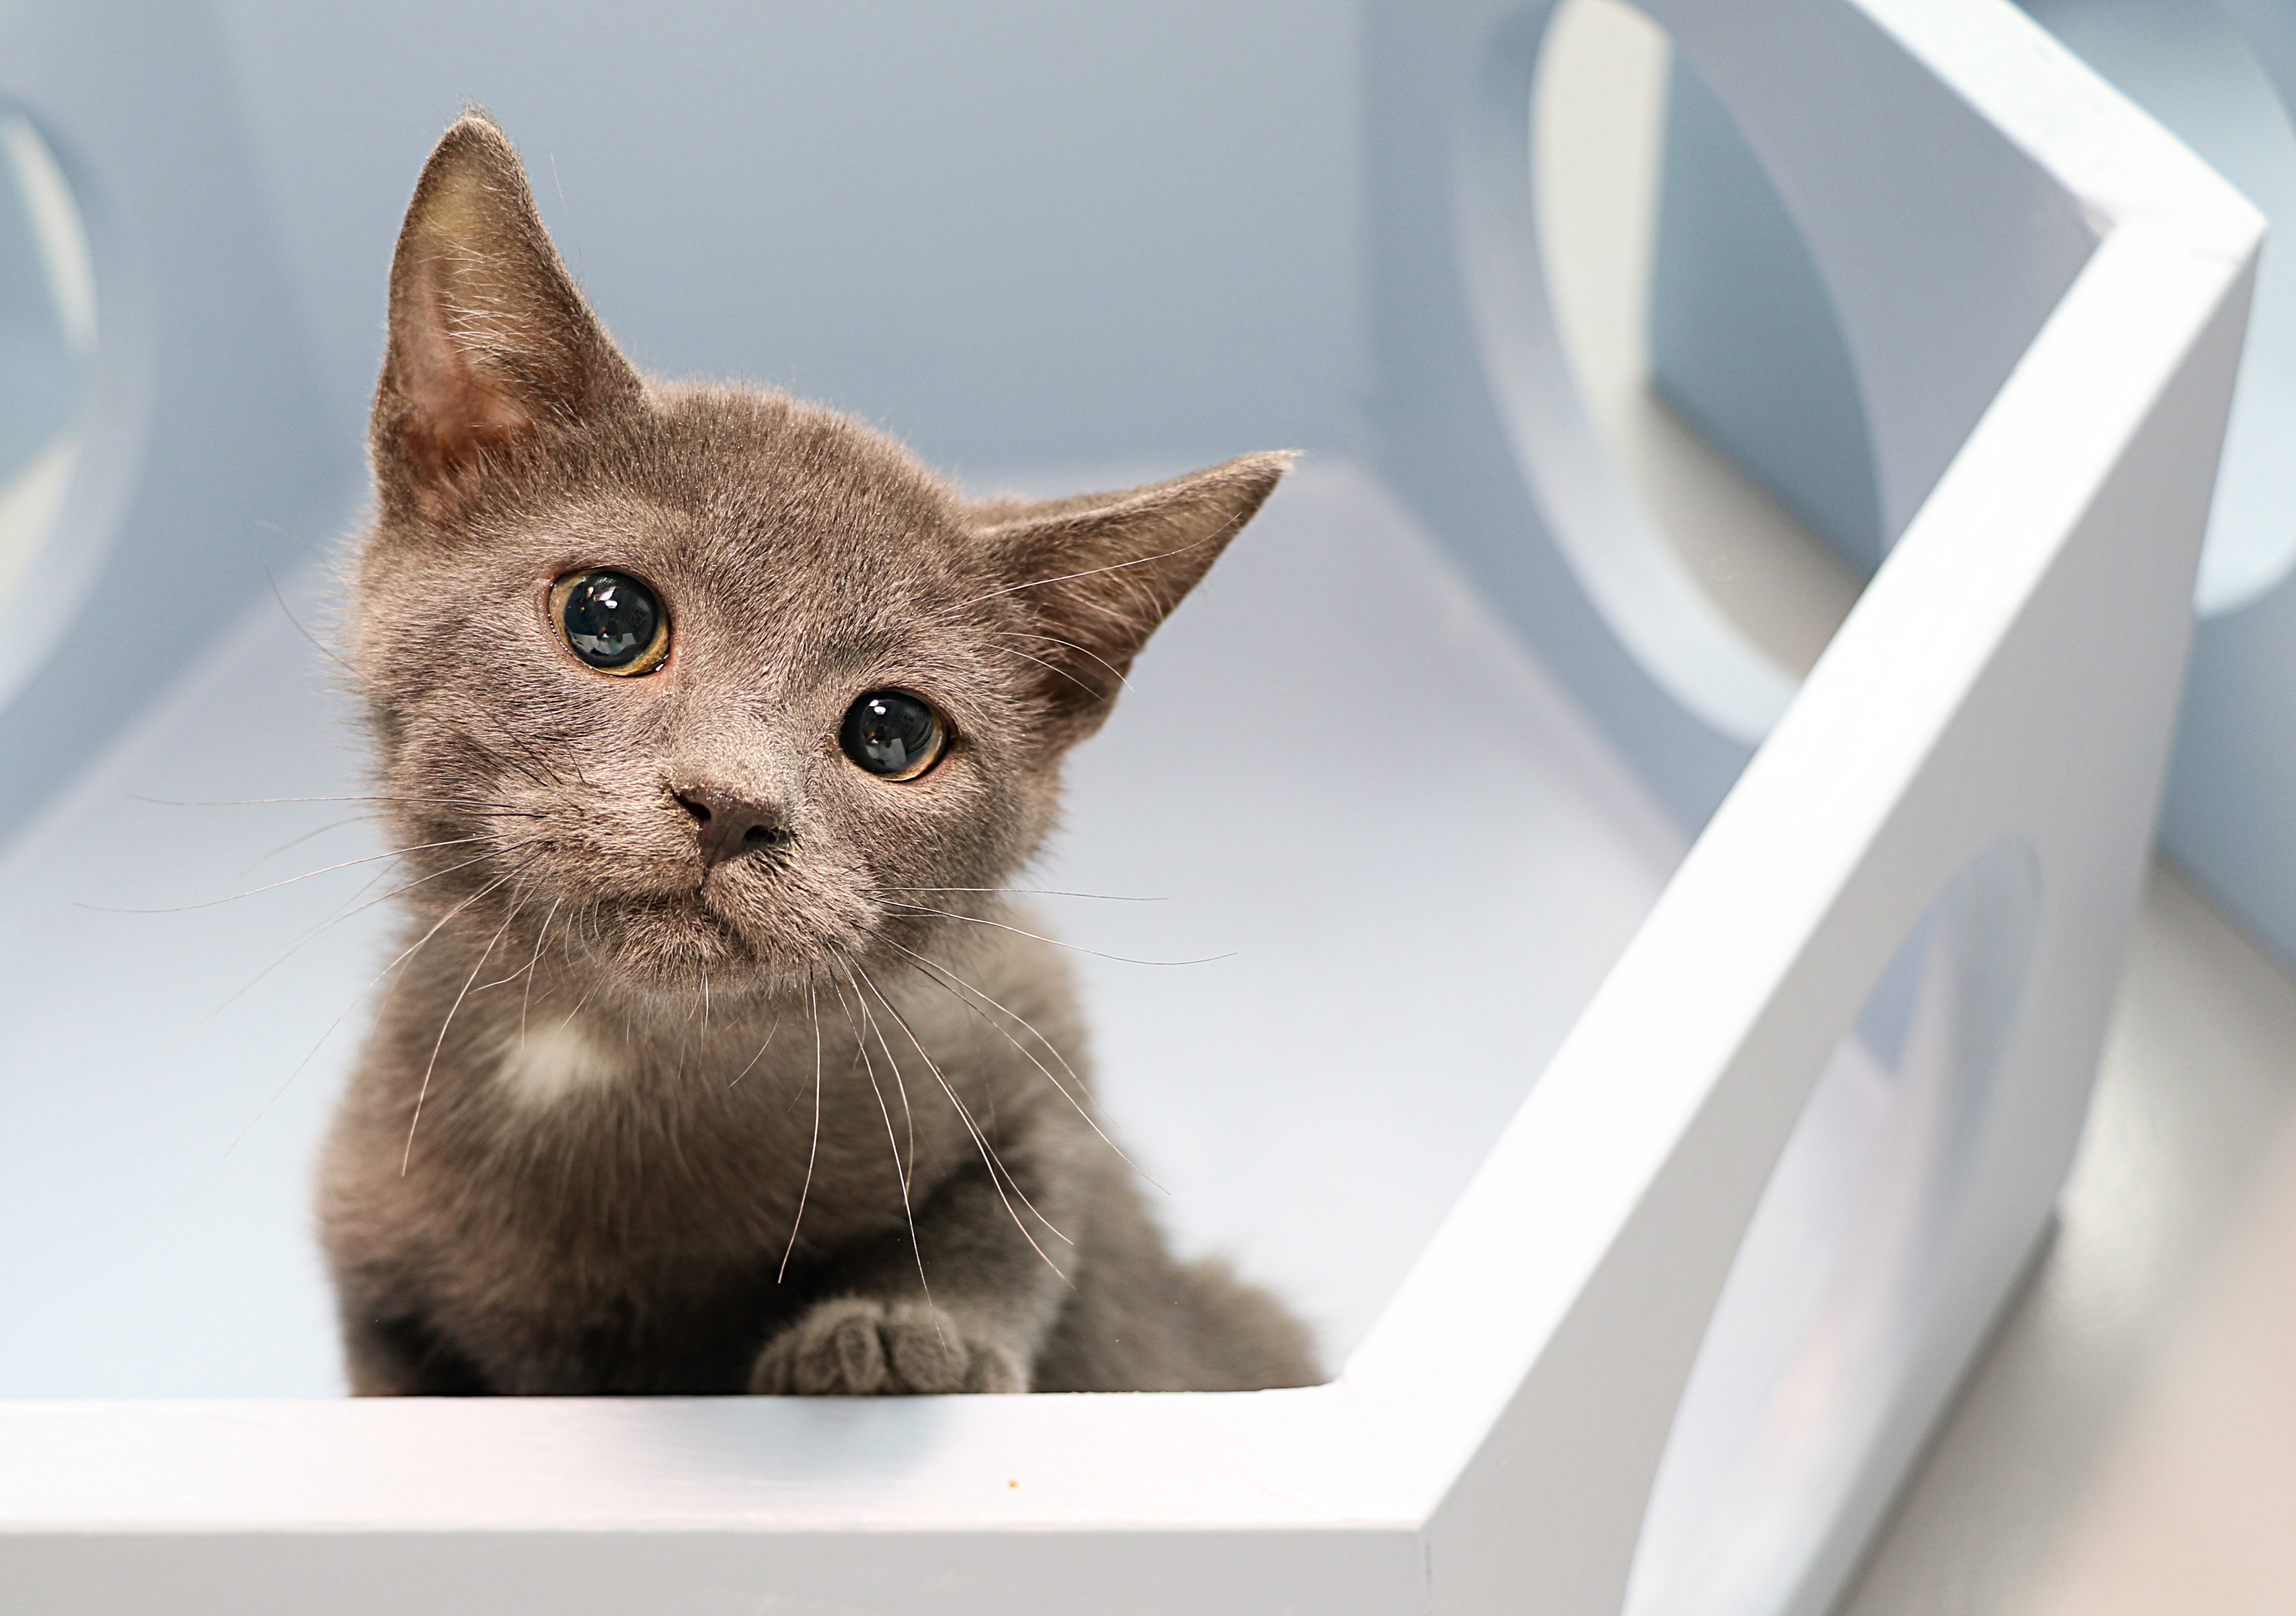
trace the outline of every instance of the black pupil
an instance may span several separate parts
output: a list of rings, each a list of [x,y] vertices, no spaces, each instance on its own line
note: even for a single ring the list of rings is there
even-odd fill
[[[572,586],[562,610],[563,629],[568,644],[583,660],[594,667],[611,669],[627,665],[652,645],[660,619],[660,607],[652,591],[639,580],[617,572],[601,571],[585,575]]]
[[[847,755],[860,767],[877,775],[898,775],[920,766],[934,743],[936,724],[931,710],[917,699],[895,692],[876,692],[860,697],[849,710],[840,739]]]

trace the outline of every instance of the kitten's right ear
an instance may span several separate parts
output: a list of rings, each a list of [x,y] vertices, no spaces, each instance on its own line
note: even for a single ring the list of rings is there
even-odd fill
[[[638,398],[643,384],[584,302],[541,223],[516,153],[501,130],[481,112],[465,113],[446,132],[425,165],[398,238],[391,272],[388,349],[371,426],[371,445],[387,492],[396,482],[426,502],[446,495],[491,454],[530,441],[547,426],[570,426]]]
[[[1036,683],[1042,707],[1041,735],[1061,748],[1074,744],[1099,727],[1144,644],[1268,497],[1296,456],[1287,451],[1245,455],[1177,479],[1133,489],[1030,504],[1008,498],[988,501],[973,507],[979,544],[1007,582],[995,591],[1033,617],[1038,632],[1026,633],[1023,677]]]

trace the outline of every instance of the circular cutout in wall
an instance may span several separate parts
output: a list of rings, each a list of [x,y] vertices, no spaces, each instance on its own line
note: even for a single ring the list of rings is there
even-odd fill
[[[54,154],[29,117],[0,103],[0,592],[20,580],[53,529],[81,443],[81,414],[96,337],[95,285],[87,234],[80,209]]]
[[[2039,862],[2027,841],[2012,836],[1981,852],[1945,884],[1903,938],[1829,1062],[1774,1169],[1711,1315],[1655,1477],[1631,1576],[1628,1616],[1788,1609],[1891,1423],[1910,1364],[1936,1310],[1948,1246],[1960,1225],[1997,1088],[2016,1041],[2041,923]]]
[[[1702,121],[1729,116],[1677,58],[1663,30],[1624,0],[1562,0],[1549,24],[1533,87],[1531,142],[1538,228],[1559,344],[1603,447],[1676,567],[1757,654],[1793,677],[1808,670],[1854,601],[1860,579],[1815,529],[1857,525],[1857,496],[1871,509],[1874,479],[1862,410],[1841,343],[1814,364],[1799,352],[1734,356],[1742,385],[1750,357],[1762,368],[1771,427],[1808,440],[1814,431],[1828,439],[1819,454],[1841,463],[1847,517],[1795,510],[1797,491],[1766,488],[1698,404],[1697,378],[1678,379],[1658,365],[1652,324],[1654,282],[1669,274],[1682,233],[1662,230],[1660,221],[1700,202],[1702,176],[1681,162],[1682,150],[1703,151]],[[1784,227],[1798,277],[1777,295],[1824,294],[1784,208],[1749,153],[1751,182],[1768,205],[1759,224]],[[1738,205],[1744,176],[1726,176],[1728,203]],[[1616,592],[1596,585],[1593,592],[1612,611]],[[1660,299],[1657,312],[1678,308],[1680,299]],[[1717,311],[1690,308],[1685,316],[1702,319]]]

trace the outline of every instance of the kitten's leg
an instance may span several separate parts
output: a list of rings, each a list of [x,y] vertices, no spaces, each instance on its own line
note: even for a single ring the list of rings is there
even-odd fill
[[[1026,1391],[1031,1366],[1068,1293],[1068,1284],[1052,1265],[1071,1251],[1007,1185],[1001,1194],[986,1165],[976,1161],[942,1183],[915,1214],[915,1246],[906,1230],[837,1265],[831,1298],[816,1304],[767,1344],[754,1366],[750,1390],[758,1393],[860,1394]],[[1001,1153],[1029,1201],[1060,1223],[1062,1211],[1047,1204],[1046,1175],[1032,1173],[1023,1154],[1008,1146]]]
[[[346,1298],[341,1315],[347,1374],[354,1396],[485,1396],[493,1390],[478,1367],[440,1336],[419,1313],[404,1308],[362,1306]]]

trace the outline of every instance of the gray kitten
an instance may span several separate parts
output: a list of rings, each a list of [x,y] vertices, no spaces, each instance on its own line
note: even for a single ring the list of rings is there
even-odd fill
[[[1061,958],[1004,894],[1054,821],[1064,754],[1100,726],[1135,653],[1275,488],[1288,457],[1261,454],[1145,488],[1050,502],[969,504],[896,444],[847,417],[767,390],[648,381],[612,346],[555,255],[505,136],[475,113],[451,127],[425,167],[398,241],[370,447],[379,507],[349,582],[350,659],[380,755],[380,796],[409,859],[407,949],[334,1124],[319,1200],[357,1393],[842,1393],[1261,1388],[1317,1379],[1304,1332],[1272,1299],[1214,1265],[1177,1263],[1094,1116],[1074,991]]]

